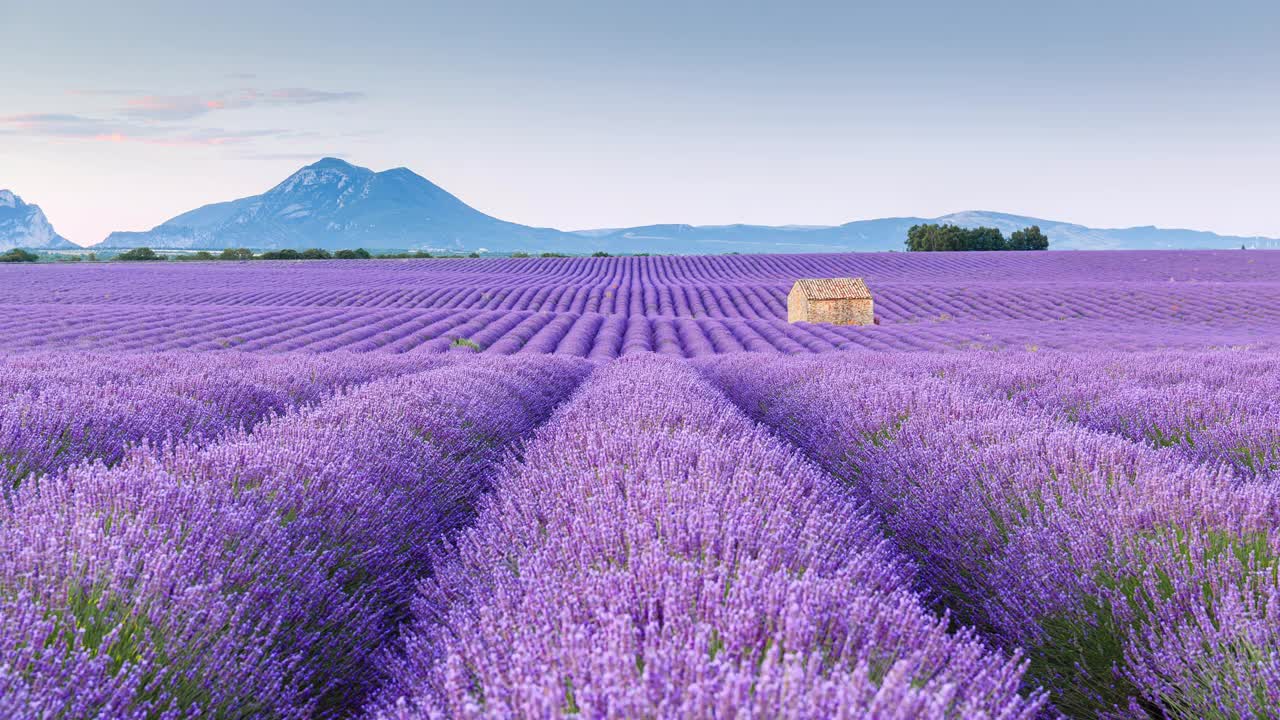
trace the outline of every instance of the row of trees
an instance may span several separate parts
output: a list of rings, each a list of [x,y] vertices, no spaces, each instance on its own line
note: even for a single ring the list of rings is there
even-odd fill
[[[38,260],[38,256],[22,249],[13,249],[0,255],[0,263],[35,262]]]
[[[337,250],[333,252],[316,248],[300,251],[289,249],[264,252],[256,255],[248,248],[228,248],[215,255],[207,250],[190,254],[173,256],[176,261],[215,261],[280,260],[364,259],[370,259],[374,257],[370,252],[362,248]],[[164,261],[169,258],[147,247],[138,247],[119,254],[113,259],[126,262]],[[433,257],[428,253],[419,252],[379,256],[384,257]]]
[[[993,251],[1016,250],[1047,250],[1050,242],[1037,225],[1013,232],[1007,240],[998,228],[985,227],[965,228],[955,225],[924,224],[912,226],[908,232],[906,243],[908,251]]]
[[[206,251],[174,256],[173,261],[200,261],[293,260],[354,259],[415,259],[438,258],[481,258],[480,254],[473,252],[467,255],[436,255],[422,251],[374,255],[364,249],[330,251],[316,248],[300,251],[289,249],[268,251],[257,254],[246,248],[225,249],[217,254]],[[162,261],[168,258],[147,247],[138,247],[119,254],[114,259],[120,261]],[[545,252],[538,255],[544,258],[569,257],[564,253]],[[526,252],[513,252],[511,258],[530,258],[530,254]],[[591,257],[611,257],[608,253],[597,251]]]

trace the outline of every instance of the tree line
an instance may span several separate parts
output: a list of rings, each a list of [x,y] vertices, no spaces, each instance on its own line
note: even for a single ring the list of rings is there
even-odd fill
[[[228,248],[216,254],[208,251],[200,251],[188,254],[176,255],[170,258],[147,247],[138,247],[116,255],[114,260],[127,262],[172,260],[177,261],[238,261],[261,260],[318,260],[337,259],[352,260],[382,258],[382,259],[439,258],[481,257],[477,252],[466,256],[458,255],[435,255],[422,251],[375,255],[363,248],[335,250],[331,252],[325,249],[313,248],[300,251],[292,249],[273,250],[256,253],[247,248]]]
[[[13,249],[0,255],[0,263],[27,262],[36,262],[39,256],[21,249]]]
[[[236,261],[259,260],[314,260],[337,259],[436,259],[481,258],[480,253],[435,255],[424,251],[392,253],[375,255],[364,249],[330,251],[316,248],[301,250],[286,249],[267,251],[255,254],[252,250],[245,248],[226,249],[217,254],[207,251],[201,251],[168,257],[147,247],[138,247],[116,255],[114,260],[127,262],[172,260],[177,261]],[[537,257],[548,258],[564,258],[570,255],[554,252],[542,252]],[[518,251],[510,254],[511,258],[531,258],[531,253]],[[597,251],[591,257],[611,257],[609,253]],[[647,252],[638,256],[649,256]]]
[[[1015,231],[1006,239],[998,228],[985,227],[965,228],[955,225],[922,224],[913,226],[909,229],[906,242],[908,251],[964,251],[1047,250],[1050,242],[1038,226],[1032,226]]]

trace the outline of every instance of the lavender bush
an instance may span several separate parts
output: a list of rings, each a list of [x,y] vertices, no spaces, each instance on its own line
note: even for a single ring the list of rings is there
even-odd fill
[[[122,355],[38,354],[0,357],[0,485],[7,493],[27,478],[63,470],[81,461],[95,459],[109,465],[117,463],[131,444],[172,440],[201,443],[238,428],[249,429],[264,418],[296,406],[317,402],[338,391],[378,378],[429,367],[428,362],[406,358],[339,353],[325,356],[292,356],[271,358],[245,354],[144,354]]]
[[[930,615],[910,588],[912,569],[875,529],[873,519],[833,481],[736,411],[685,364],[639,358],[602,368],[526,449],[521,463],[511,465],[484,503],[476,527],[461,534],[418,600],[402,654],[390,662],[391,682],[374,714],[381,717],[471,716],[706,717],[716,716],[1032,718],[1042,700],[1019,695],[1021,662],[992,652],[967,630],[949,635],[947,620]]]
[[[373,678],[369,662],[406,614],[411,581],[428,570],[426,549],[468,516],[471,503],[487,486],[485,472],[507,444],[530,430],[581,378],[587,366],[553,357],[502,364],[471,363],[373,383],[315,407],[266,421],[251,434],[242,431],[206,447],[184,444],[165,449],[137,448],[115,470],[91,464],[18,491],[10,512],[0,517],[0,588],[12,608],[1,621],[12,640],[0,662],[0,687],[6,696],[23,697],[23,714],[81,717],[158,716],[219,717],[335,715],[358,702]]]
[[[889,536],[920,563],[922,586],[956,614],[1005,647],[1027,648],[1032,681],[1050,688],[1055,708],[1073,717],[1268,717],[1280,706],[1280,637],[1274,619],[1279,604],[1275,491],[1269,486],[1240,486],[1233,476],[1117,436],[1088,430],[1047,413],[992,397],[977,384],[969,385],[950,360],[888,357],[868,365],[844,362],[839,358],[763,363],[740,355],[706,366],[706,371],[739,404],[801,447],[878,510]]]

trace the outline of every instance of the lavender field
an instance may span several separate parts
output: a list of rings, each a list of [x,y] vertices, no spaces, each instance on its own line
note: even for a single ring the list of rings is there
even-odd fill
[[[0,268],[0,710],[3,718],[989,718],[1274,718],[1280,706],[1280,252],[986,253],[42,265]],[[863,276],[875,295],[878,326],[844,327],[786,323],[786,291],[798,276]]]
[[[1280,320],[1280,256],[1263,252],[1191,251],[1177,252],[946,253],[604,258],[458,259],[308,263],[128,263],[0,268],[0,346],[10,350],[73,349],[120,351],[189,350],[443,352],[464,338],[485,354],[548,353],[603,359],[645,352],[691,357],[742,351],[823,352],[834,350],[941,350],[979,348],[1076,348],[1083,342],[1124,349],[1274,347]],[[786,324],[786,294],[796,277],[863,276],[874,291],[882,325],[871,329]]]

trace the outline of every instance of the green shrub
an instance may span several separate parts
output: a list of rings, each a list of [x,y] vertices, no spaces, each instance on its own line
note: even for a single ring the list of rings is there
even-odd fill
[[[139,247],[127,251],[116,256],[114,260],[121,261],[161,261],[165,259],[164,256],[159,255],[148,247]]]
[[[10,263],[17,262],[35,262],[39,259],[37,255],[21,249],[13,249],[0,255],[0,262],[6,262]]]
[[[238,261],[249,260],[253,258],[253,252],[246,248],[229,248],[222,251],[217,258],[220,260],[231,260]]]

